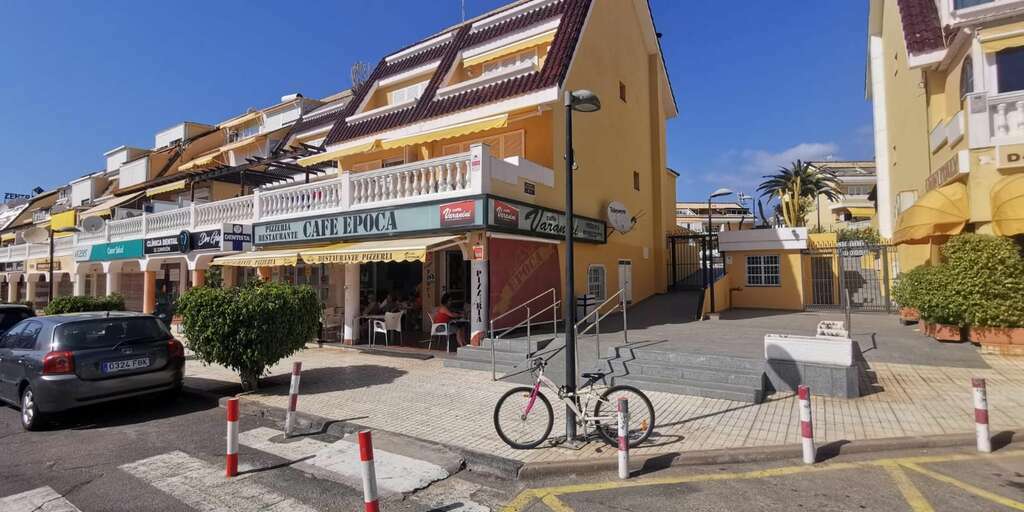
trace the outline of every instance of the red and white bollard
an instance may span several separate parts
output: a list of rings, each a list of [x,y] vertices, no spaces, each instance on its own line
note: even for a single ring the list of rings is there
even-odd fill
[[[286,414],[285,429],[285,437],[291,436],[295,423],[295,419],[299,389],[302,362],[297,361],[293,363],[290,387],[288,409]]]
[[[805,385],[798,385],[798,391],[802,445],[803,461],[806,464],[813,464],[816,460],[815,448],[813,438],[813,432],[809,388]]]
[[[976,427],[976,433],[977,451],[985,453],[989,453],[992,451],[989,425],[989,420],[987,399],[986,382],[984,378],[972,378],[974,408],[974,412]]]
[[[238,437],[239,431],[238,427],[239,411],[239,400],[236,398],[230,398],[227,402],[227,426],[226,471],[226,477],[235,477],[238,473]]]
[[[618,475],[620,479],[629,479],[629,450],[628,427],[629,420],[628,401],[626,397],[619,397],[616,405],[618,429]]]
[[[358,439],[361,462],[364,494],[365,512],[379,512],[379,505],[377,487],[375,475],[371,431],[365,430],[358,433]]]

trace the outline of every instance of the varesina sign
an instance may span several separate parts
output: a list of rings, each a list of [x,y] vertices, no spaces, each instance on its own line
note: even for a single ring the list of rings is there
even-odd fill
[[[358,212],[314,217],[303,219],[257,224],[253,228],[254,243],[258,245],[365,237],[375,235],[425,231],[454,225],[463,226],[482,226],[482,198],[445,204],[432,204],[365,212]],[[449,212],[449,217],[454,210],[458,212],[457,222],[445,222],[444,212]]]

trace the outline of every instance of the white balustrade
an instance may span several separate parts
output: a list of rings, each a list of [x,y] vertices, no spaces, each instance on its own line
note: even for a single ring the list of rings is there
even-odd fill
[[[347,174],[351,182],[349,203],[353,207],[361,207],[377,203],[410,199],[429,200],[431,195],[452,195],[445,193],[460,192],[471,192],[474,179],[471,174],[470,163],[470,152],[451,156],[372,171]]]
[[[153,214],[147,215],[146,222],[146,229],[147,233],[152,233],[172,231],[179,231],[191,227],[192,211],[191,207],[185,207]]]
[[[236,198],[197,205],[195,209],[195,226],[203,226],[234,222],[251,222],[254,218],[254,196],[243,196]]]
[[[144,234],[144,222],[142,216],[128,218],[109,222],[108,225],[109,236],[111,240],[132,238],[133,237],[138,238]]]
[[[1024,142],[1024,91],[994,94],[981,92],[968,95],[968,130],[971,148],[987,147],[999,144],[1011,144]],[[951,126],[948,130],[953,137],[961,137],[963,129],[959,126]],[[955,118],[950,122],[963,122]]]
[[[258,196],[260,218],[269,218],[287,216],[312,212],[344,208],[343,199],[344,177],[324,181],[300,185],[282,189],[260,192]]]

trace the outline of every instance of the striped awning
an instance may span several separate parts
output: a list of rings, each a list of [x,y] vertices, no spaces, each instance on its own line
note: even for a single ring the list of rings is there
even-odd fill
[[[390,240],[340,243],[321,248],[304,250],[299,253],[303,261],[310,264],[392,262],[423,261],[428,252],[452,245],[461,237],[458,236],[440,236],[434,237]]]
[[[255,251],[220,257],[213,259],[211,265],[242,267],[294,266],[297,264],[299,256],[299,249],[290,249],[288,250],[281,250]]]
[[[398,138],[384,140],[381,144],[381,149],[389,149],[424,143],[466,135],[492,129],[508,127],[508,114],[500,115],[465,123]]]
[[[1024,174],[1016,174],[1002,179],[993,186],[991,193],[992,215],[993,230],[997,235],[1010,236],[1024,233]]]
[[[376,139],[372,141],[322,153],[299,159],[298,164],[307,167],[328,161],[340,159],[345,156],[361,153],[380,150],[380,141]]]
[[[149,187],[145,192],[148,198],[160,194],[184,189],[186,185],[186,180],[182,179],[177,181],[150,188]]]

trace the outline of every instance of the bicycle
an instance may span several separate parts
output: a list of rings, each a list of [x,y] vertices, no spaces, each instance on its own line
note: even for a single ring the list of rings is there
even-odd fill
[[[605,375],[597,372],[582,373],[582,377],[588,379],[575,393],[568,393],[563,386],[558,386],[543,374],[548,361],[539,356],[531,361],[531,372],[537,376],[533,387],[523,386],[511,389],[500,398],[495,406],[493,420],[498,436],[511,447],[517,449],[534,449],[548,439],[553,426],[554,416],[550,401],[541,391],[542,385],[557,394],[558,398],[575,413],[578,425],[583,426],[585,434],[588,427],[593,427],[606,442],[612,445],[618,445],[616,402],[620,396],[625,396],[629,403],[629,421],[627,435],[630,447],[635,447],[647,439],[653,431],[655,419],[653,406],[645,394],[632,386],[618,385],[600,389],[596,384]],[[591,407],[593,403],[593,413],[588,413]]]

